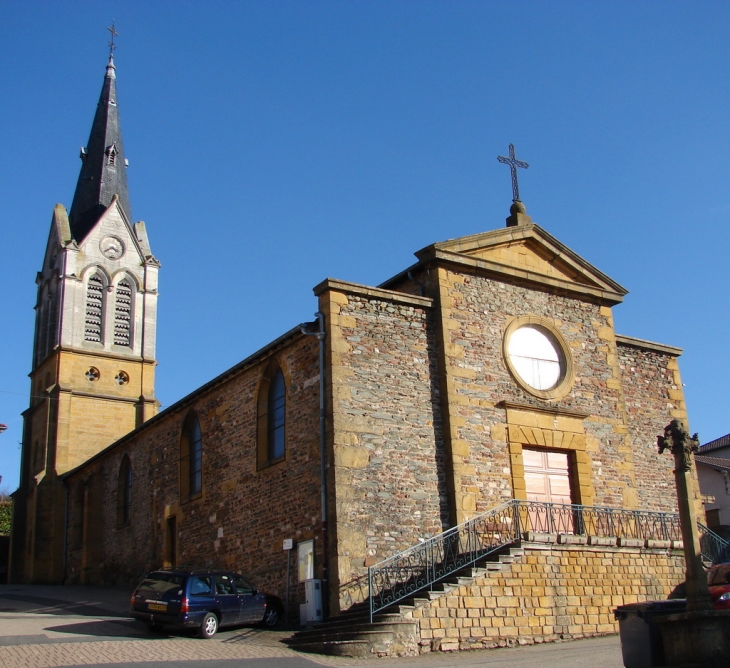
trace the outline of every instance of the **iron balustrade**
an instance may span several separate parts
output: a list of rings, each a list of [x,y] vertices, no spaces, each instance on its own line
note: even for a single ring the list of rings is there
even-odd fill
[[[369,599],[370,621],[375,613],[398,602],[505,547],[526,538],[530,532],[537,534],[567,534],[628,539],[674,541],[682,541],[678,514],[604,507],[512,500],[382,561],[368,569],[367,592],[362,592],[364,583],[357,579],[358,589]],[[702,556],[712,564],[730,560],[730,544],[699,522]]]

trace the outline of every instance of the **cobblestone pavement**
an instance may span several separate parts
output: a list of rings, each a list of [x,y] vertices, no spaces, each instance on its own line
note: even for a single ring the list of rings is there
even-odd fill
[[[419,667],[482,666],[533,666],[567,668],[589,665],[593,668],[618,668],[622,665],[620,645],[616,636],[538,646],[456,653],[434,653],[412,658],[368,660],[303,654],[290,650],[283,642],[295,630],[272,630],[245,627],[222,631],[209,641],[178,634],[150,635],[144,626],[127,617],[129,588],[25,586],[0,585],[0,668],[46,668],[64,666],[205,661],[209,662],[254,659],[278,659],[295,666],[327,666],[331,667],[368,666],[389,667],[394,665]]]

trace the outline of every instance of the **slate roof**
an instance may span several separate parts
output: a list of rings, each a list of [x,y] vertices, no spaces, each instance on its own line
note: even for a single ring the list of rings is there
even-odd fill
[[[69,218],[72,236],[77,243],[82,241],[111,203],[113,196],[118,195],[120,205],[129,222],[132,222],[127,182],[126,164],[123,146],[116,91],[116,69],[112,57],[110,57],[85,154],[81,153],[83,162],[70,211]],[[109,155],[113,147],[116,153],[112,161]]]

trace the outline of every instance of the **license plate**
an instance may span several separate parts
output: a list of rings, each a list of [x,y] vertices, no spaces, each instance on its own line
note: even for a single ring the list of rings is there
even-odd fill
[[[160,611],[164,611],[168,608],[166,604],[153,603],[149,603],[148,605],[148,609],[151,610]]]

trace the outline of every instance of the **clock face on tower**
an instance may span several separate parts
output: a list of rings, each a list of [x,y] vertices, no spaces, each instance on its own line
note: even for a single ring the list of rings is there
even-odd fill
[[[100,243],[100,250],[105,257],[115,260],[121,258],[125,250],[122,240],[114,236],[105,236]]]

